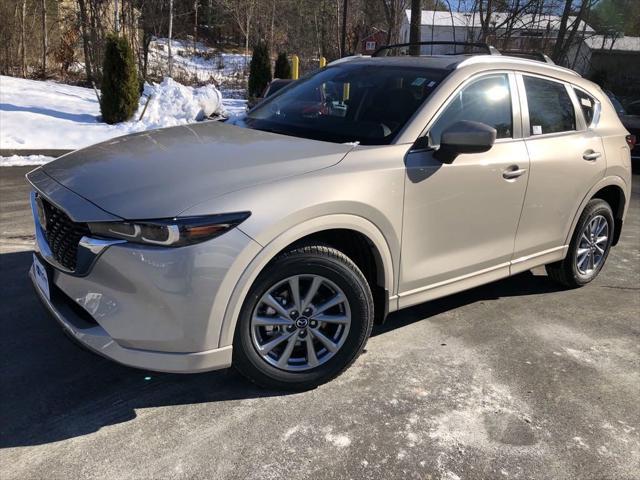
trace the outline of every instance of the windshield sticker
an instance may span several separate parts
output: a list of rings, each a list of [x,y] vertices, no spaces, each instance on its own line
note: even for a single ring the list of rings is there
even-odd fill
[[[586,107],[591,108],[592,106],[592,104],[590,100],[585,98],[581,98],[581,104]]]
[[[533,135],[541,135],[542,133],[542,126],[538,125],[534,125],[532,128]]]
[[[435,81],[431,81],[427,86],[429,88],[430,88],[436,85],[436,82]]]
[[[411,85],[414,86],[419,86],[423,85],[426,80],[426,78],[421,77],[417,77],[412,83]]]

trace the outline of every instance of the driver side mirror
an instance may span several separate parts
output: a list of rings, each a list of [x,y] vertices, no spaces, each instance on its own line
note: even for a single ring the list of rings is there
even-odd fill
[[[490,150],[496,141],[497,130],[483,123],[465,120],[456,122],[445,129],[441,135],[440,147],[435,151],[434,156],[443,163],[450,164],[459,154],[480,153]]]

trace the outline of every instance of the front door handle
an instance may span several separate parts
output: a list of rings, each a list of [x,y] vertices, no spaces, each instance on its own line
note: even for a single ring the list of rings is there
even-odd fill
[[[517,165],[513,165],[503,171],[503,178],[510,180],[515,179],[521,176],[526,173],[527,169],[522,169]]]
[[[598,159],[601,155],[601,153],[590,150],[590,151],[585,152],[583,155],[583,159],[587,161],[594,161]]]

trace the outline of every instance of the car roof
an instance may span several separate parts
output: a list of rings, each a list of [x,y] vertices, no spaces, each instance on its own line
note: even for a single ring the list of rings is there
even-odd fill
[[[356,56],[344,58],[332,64],[369,64],[408,67],[416,67],[431,68],[451,71],[466,67],[475,66],[477,70],[485,67],[489,69],[518,69],[538,73],[547,74],[558,78],[575,80],[575,78],[580,76],[577,72],[557,65],[520,57],[512,57],[504,55],[479,55],[443,55],[421,56],[382,56],[378,57]]]
[[[338,64],[357,64],[394,66],[405,67],[422,67],[446,70],[453,70],[460,62],[469,57],[464,55],[436,55],[432,56],[381,56],[377,57],[365,56],[356,56],[344,58],[330,64],[330,66]]]

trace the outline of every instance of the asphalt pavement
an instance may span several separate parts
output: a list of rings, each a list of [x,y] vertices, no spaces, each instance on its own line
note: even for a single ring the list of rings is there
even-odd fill
[[[343,376],[312,391],[292,395],[257,389],[232,370],[192,375],[157,374],[123,367],[83,350],[71,343],[39,304],[26,275],[31,262],[32,230],[24,174],[30,168],[1,168],[0,173],[0,389],[0,475],[2,479],[419,479],[640,479],[640,176],[635,175],[632,203],[619,246],[613,250],[601,275],[590,286],[568,291],[552,283],[541,269],[390,315],[386,324],[376,328],[365,352]]]

